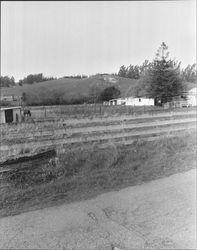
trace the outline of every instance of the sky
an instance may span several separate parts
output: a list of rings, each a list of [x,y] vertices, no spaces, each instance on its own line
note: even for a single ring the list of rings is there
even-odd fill
[[[142,64],[145,59],[152,61],[159,46],[164,42],[168,45],[171,58],[182,62],[182,67],[192,64],[196,62],[196,1],[191,0],[181,1],[79,1],[15,1],[11,2],[5,1],[1,1],[1,75],[14,76],[17,81],[30,74],[42,73],[46,76],[62,77],[68,75],[84,74],[89,75],[97,73],[117,73],[121,65]]]

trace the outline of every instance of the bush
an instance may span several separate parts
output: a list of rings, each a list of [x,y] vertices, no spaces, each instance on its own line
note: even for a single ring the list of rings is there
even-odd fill
[[[100,101],[108,101],[112,99],[118,98],[120,95],[120,90],[113,86],[111,87],[106,88],[101,92],[100,97]]]

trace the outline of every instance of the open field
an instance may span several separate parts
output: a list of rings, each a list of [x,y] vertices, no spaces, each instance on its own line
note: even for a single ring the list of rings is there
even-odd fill
[[[0,205],[1,216],[20,213],[20,212],[66,202],[85,199],[107,191],[138,184],[194,168],[196,164],[196,113],[195,109],[160,110],[144,113],[137,112],[132,114],[127,113],[103,116],[96,115],[92,117],[78,117],[73,118],[63,113],[60,118],[56,112],[58,107],[48,108],[54,111],[54,116],[40,119],[32,111],[32,116],[39,121],[19,124],[1,125],[1,143],[0,147],[1,159],[0,172],[1,172]],[[42,150],[55,150],[57,155],[16,163],[10,165],[4,161],[18,157],[31,156],[44,151]]]
[[[49,120],[32,123],[24,123],[16,125],[9,125],[5,124],[1,126],[1,141],[0,150],[1,154],[0,162],[10,158],[17,157],[39,153],[40,150],[52,148],[66,150],[70,144],[107,143],[110,141],[114,143],[128,143],[134,140],[143,138],[159,136],[162,134],[169,133],[172,131],[182,131],[186,129],[196,129],[196,112],[192,110],[188,111],[182,110],[182,112],[174,111],[176,112],[163,112],[152,115],[148,114],[142,115],[129,115],[102,117],[93,117],[76,119],[70,119],[66,116],[60,117],[62,118]]]
[[[17,163],[11,166],[13,170],[1,174],[4,181],[4,185],[1,189],[0,202],[1,216],[20,213],[20,212],[73,201],[89,198],[101,193],[111,190],[118,190],[124,187],[136,185],[176,173],[188,170],[196,167],[196,140],[193,130],[180,133],[173,132],[171,136],[164,135],[152,141],[140,140],[136,140],[128,145],[118,145],[111,143],[104,145],[96,144],[82,145],[77,147],[73,146],[69,146],[65,152],[58,152],[56,157],[35,160],[28,162]]]

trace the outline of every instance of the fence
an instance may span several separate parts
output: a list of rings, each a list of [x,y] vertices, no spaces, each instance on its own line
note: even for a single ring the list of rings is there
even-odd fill
[[[87,104],[85,105],[71,105],[49,106],[38,106],[30,107],[31,112],[33,118],[41,119],[62,118],[74,118],[97,117],[105,117],[109,116],[128,115],[139,115],[148,114],[152,115],[163,112],[170,111],[174,110],[176,108],[176,111],[180,110],[181,111],[184,109],[180,108],[172,107],[168,106],[170,107],[162,106],[164,107],[156,106],[123,106],[119,105],[115,106],[111,106],[95,104],[91,105],[92,104]],[[191,110],[191,108],[190,108],[186,110]]]

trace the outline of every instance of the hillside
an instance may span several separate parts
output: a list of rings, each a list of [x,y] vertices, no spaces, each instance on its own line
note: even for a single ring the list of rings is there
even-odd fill
[[[39,104],[41,105],[46,104],[59,104],[59,99],[61,104],[74,103],[81,103],[86,102],[88,97],[96,92],[101,92],[105,88],[110,86],[114,86],[118,88],[121,93],[121,97],[125,97],[134,95],[147,95],[146,90],[146,83],[140,80],[129,79],[117,76],[109,75],[98,75],[83,79],[73,79],[65,78],[56,80],[52,80],[38,83],[30,84],[26,84],[22,86],[18,86],[10,88],[1,88],[1,95],[15,95],[19,96],[23,93],[26,93],[28,100],[30,105]],[[184,92],[196,86],[196,83],[185,82],[184,85]]]
[[[67,78],[36,83],[31,85],[27,84],[22,86],[17,86],[13,88],[2,88],[1,93],[3,95],[21,95],[24,91],[32,101],[33,100],[36,102],[40,102],[41,99],[51,98],[55,98],[60,95],[63,99],[68,101],[72,99],[77,99],[85,97],[88,97],[92,89],[96,88],[100,90],[110,86],[114,86],[118,88],[121,92],[121,96],[125,96],[132,95],[135,87],[138,81],[131,79],[108,75],[102,76],[95,76],[83,79],[69,79]]]

